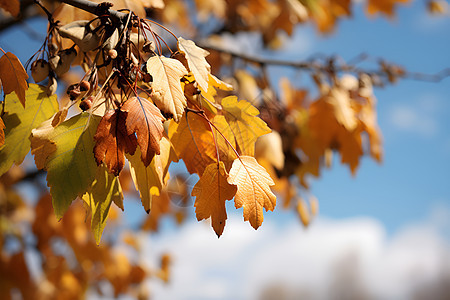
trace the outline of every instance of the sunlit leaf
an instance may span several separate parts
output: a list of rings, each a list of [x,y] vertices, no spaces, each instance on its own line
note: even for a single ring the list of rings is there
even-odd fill
[[[197,198],[194,205],[196,207],[195,211],[197,220],[201,220],[211,218],[211,224],[216,234],[220,237],[224,229],[227,217],[225,205],[225,201],[233,198],[237,191],[237,187],[228,183],[227,180],[227,173],[223,162],[209,164],[197,183],[194,187],[191,194]]]
[[[162,56],[153,56],[146,63],[148,73],[152,76],[153,80],[152,85],[152,98],[160,109],[167,113],[171,114],[176,122],[178,122],[186,106],[186,99],[182,90],[180,80],[183,76],[188,74],[187,70],[180,61]]]
[[[48,119],[59,110],[56,95],[48,97],[45,88],[31,83],[29,89],[25,92],[26,100],[26,108],[23,107],[15,92],[5,96],[5,115],[3,115],[3,119],[5,126],[5,143],[0,151],[0,175],[4,174],[11,167],[13,163],[20,164],[30,149],[30,142],[29,138],[32,130],[40,125],[44,121]]]
[[[91,228],[98,245],[100,243],[101,237],[106,224],[110,207],[112,202],[121,202],[123,198],[122,192],[118,178],[110,174],[104,166],[98,166],[95,178],[91,186],[88,190],[88,192],[83,195],[82,198],[89,207],[91,211]]]
[[[237,191],[234,202],[237,209],[243,207],[244,211],[243,213],[245,221],[249,221],[252,226],[256,229],[262,224],[264,218],[263,213],[263,209],[273,211],[276,204],[276,197],[271,191],[270,186],[274,185],[274,182],[264,168],[258,164],[255,158],[250,156],[241,156],[234,161],[234,162],[229,174],[228,181],[230,184],[237,185]]]
[[[15,92],[23,107],[25,107],[25,93],[28,88],[27,80],[28,78],[26,71],[17,57],[12,53],[8,52],[0,58],[0,79],[2,83],[4,93],[7,95],[13,92]]]
[[[39,135],[39,131],[34,131],[32,139],[44,141],[47,145],[54,145],[54,151],[50,153],[41,153],[38,155],[46,155],[45,162],[45,170],[47,170],[47,183],[50,188],[50,192],[52,196],[52,201],[56,216],[61,218],[72,202],[78,196],[82,196],[89,188],[95,178],[97,167],[93,154],[94,142],[94,135],[100,121],[99,117],[87,113],[83,113],[73,117],[62,123],[49,132]]]

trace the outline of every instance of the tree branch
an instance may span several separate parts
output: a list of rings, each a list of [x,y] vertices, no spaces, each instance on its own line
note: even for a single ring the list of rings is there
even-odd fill
[[[105,11],[101,10],[102,5],[86,0],[60,0],[60,2],[73,6],[93,14],[99,16],[104,14],[105,12],[118,22],[123,22],[128,18],[128,14],[110,9],[110,8],[105,9]]]

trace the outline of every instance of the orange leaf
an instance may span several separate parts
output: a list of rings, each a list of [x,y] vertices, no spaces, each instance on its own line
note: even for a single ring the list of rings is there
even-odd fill
[[[12,91],[16,93],[22,105],[25,107],[25,92],[28,88],[27,82],[28,76],[24,68],[18,58],[12,53],[8,52],[0,58],[0,80],[2,81],[4,93],[9,95]]]
[[[250,156],[242,156],[234,161],[228,177],[228,181],[230,184],[237,185],[237,192],[235,198],[235,207],[238,208],[244,207],[244,220],[249,222],[256,229],[263,223],[263,208],[273,211],[276,204],[276,197],[268,187],[274,185],[274,181],[263,167],[259,165],[255,158]]]
[[[5,140],[5,134],[4,132],[5,126],[3,121],[0,117],[0,149],[3,144],[4,144]]]
[[[94,147],[94,155],[98,166],[103,162],[107,165],[109,172],[117,176],[123,168],[125,161],[124,152],[134,154],[137,146],[137,140],[135,134],[128,135],[125,124],[125,120],[127,116],[127,113],[120,110],[110,110],[104,115],[99,124],[94,139],[97,143]]]
[[[164,128],[163,126],[164,118],[157,107],[146,99],[138,97],[132,97],[125,102],[120,111],[124,111],[128,112],[125,122],[126,131],[127,135],[134,135],[136,132],[137,142],[141,151],[141,160],[147,168],[155,154],[160,154],[160,141],[163,136]]]
[[[233,198],[237,190],[236,186],[230,185],[227,181],[227,175],[223,161],[218,163],[220,164],[215,163],[208,165],[200,179],[194,187],[191,194],[192,196],[196,196],[196,200],[194,205],[197,209],[195,210],[198,221],[211,217],[212,226],[218,237],[221,235],[224,229],[227,217],[225,205],[225,201]]]
[[[12,16],[17,17],[20,11],[20,4],[19,0],[0,0],[0,7],[2,8],[11,14]]]

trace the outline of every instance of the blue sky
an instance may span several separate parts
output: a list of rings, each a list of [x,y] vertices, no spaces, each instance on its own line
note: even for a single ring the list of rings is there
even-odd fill
[[[326,283],[332,286],[334,268],[338,262],[354,255],[358,265],[363,284],[376,298],[391,299],[406,299],[416,283],[431,283],[442,271],[440,265],[450,266],[450,181],[450,77],[439,83],[405,80],[384,89],[376,89],[379,122],[384,138],[384,161],[379,165],[369,158],[362,159],[356,178],[352,177],[348,168],[339,164],[339,158],[335,158],[332,169],[324,171],[321,178],[311,180],[311,191],[320,201],[320,217],[307,229],[302,228],[293,212],[266,213],[262,227],[256,231],[242,221],[242,210],[236,211],[229,205],[230,218],[223,236],[218,240],[206,222],[197,223],[194,218],[182,229],[176,229],[167,221],[163,232],[151,237],[143,237],[142,243],[153,253],[171,252],[174,258],[172,285],[166,286],[154,281],[149,285],[157,298],[210,299],[256,299],[262,289],[279,281],[287,293],[298,295],[301,285],[317,292]],[[450,66],[450,17],[430,17],[425,11],[425,2],[416,2],[397,8],[397,16],[393,21],[378,17],[368,18],[363,11],[363,3],[355,6],[353,19],[341,21],[333,35],[322,37],[317,35],[314,26],[300,26],[285,49],[283,57],[297,60],[306,58],[315,53],[338,54],[347,60],[363,52],[402,65],[410,71],[433,73]],[[25,42],[30,38],[19,29],[0,34],[0,46],[6,51],[13,51],[24,63],[39,47],[41,42]],[[127,219],[145,215],[140,205],[131,203],[126,206]],[[38,32],[45,30],[46,23],[31,21],[29,27]],[[154,255],[142,257],[143,264],[156,264]],[[423,272],[412,280],[407,280],[415,268]],[[316,299],[326,298],[327,289],[321,294],[314,294]]]

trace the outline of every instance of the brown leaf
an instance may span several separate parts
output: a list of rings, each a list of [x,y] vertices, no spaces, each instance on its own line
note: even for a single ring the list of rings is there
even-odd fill
[[[128,135],[125,124],[127,113],[120,110],[110,110],[104,115],[99,124],[94,139],[97,142],[93,149],[97,165],[100,165],[103,161],[107,165],[109,172],[117,176],[123,168],[125,160],[124,156],[124,152],[134,154],[137,146],[137,140],[135,134]]]
[[[0,8],[2,8],[11,14],[12,16],[17,17],[20,11],[20,4],[19,0],[0,0]]]
[[[24,68],[18,58],[12,53],[8,52],[0,58],[0,79],[3,85],[3,90],[5,94],[9,94],[12,92],[16,93],[23,107],[25,107],[25,92],[28,88],[27,82],[28,76]]]
[[[225,205],[225,200],[231,200],[236,193],[237,189],[235,185],[230,185],[227,181],[227,174],[223,162],[219,162],[219,164],[215,163],[208,165],[200,179],[194,187],[192,191],[191,195],[196,197],[195,203],[197,220],[202,220],[211,217],[212,226],[218,237],[221,235],[224,229],[227,217]]]
[[[147,168],[155,154],[160,154],[160,141],[163,136],[164,128],[163,126],[164,118],[161,114],[159,109],[151,102],[144,98],[136,97],[132,97],[126,101],[124,105],[121,107],[121,111],[124,111],[128,112],[125,122],[126,131],[127,135],[134,135],[136,132],[137,142],[141,151],[141,159]]]
[[[241,156],[235,160],[229,174],[228,181],[230,184],[237,185],[237,192],[235,198],[235,207],[238,208],[244,207],[244,220],[249,222],[256,229],[263,223],[263,208],[273,211],[276,204],[276,197],[271,191],[269,186],[275,185],[272,179],[265,169],[260,165],[258,163],[254,157],[248,156]]]

